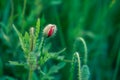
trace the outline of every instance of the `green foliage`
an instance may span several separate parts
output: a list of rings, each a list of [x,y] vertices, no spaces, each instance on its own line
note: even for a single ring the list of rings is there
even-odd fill
[[[8,62],[12,65],[20,66],[24,66],[24,64],[23,63],[19,63],[14,61],[10,61]]]
[[[52,53],[54,52],[51,53],[45,52],[43,56],[43,57],[40,58],[40,65],[42,65],[50,59],[62,60],[61,61],[64,59],[64,56],[59,56],[61,53],[65,51],[65,49],[62,50],[58,52],[56,52]]]
[[[34,78],[32,77],[34,72],[37,68],[41,68],[49,59],[53,58],[59,60],[63,60],[64,58],[63,56],[59,56],[60,54],[61,53],[65,51],[65,49],[62,50],[58,52],[52,53],[48,53],[48,51],[44,52],[46,51],[43,52],[44,45],[44,41],[48,38],[44,38],[44,36],[42,36],[40,44],[38,44],[39,42],[37,41],[39,41],[40,25],[40,19],[38,19],[36,26],[35,36],[34,33],[34,28],[31,28],[30,31],[30,36],[27,31],[26,33],[25,31],[25,35],[23,37],[22,35],[16,28],[13,24],[13,27],[17,33],[18,34],[21,45],[22,48],[25,56],[26,62],[22,63],[23,64],[13,61],[9,61],[10,64],[17,66],[27,66],[29,67],[29,71],[28,80],[32,80]],[[48,76],[48,75],[58,72],[58,70],[62,68],[63,67],[62,64],[59,65],[58,63],[58,66],[53,66],[51,67],[49,72],[45,74],[44,72],[44,75],[46,75],[49,77],[46,77],[45,76],[45,80],[46,78],[50,79],[48,78],[53,79]],[[43,74],[43,73],[41,70],[39,72]],[[54,69],[54,71],[51,71],[51,69]],[[35,48],[37,49],[34,49],[34,46],[36,46]],[[35,50],[38,50],[37,53]],[[41,76],[40,79],[42,79],[42,78]],[[31,49],[32,47],[33,49]],[[62,67],[60,67],[61,65]],[[44,80],[44,78],[43,79]]]
[[[30,37],[28,33],[26,32],[24,36],[22,36],[22,34],[18,31],[14,25],[13,26],[13,27],[17,33],[18,34],[21,46],[25,54],[25,57],[27,57],[29,52],[29,45],[30,47],[29,42]]]
[[[40,19],[38,18],[37,23],[36,23],[36,30],[35,30],[35,40],[34,40],[34,44],[36,43],[36,45],[37,45],[37,43],[40,43],[38,42],[39,40],[38,41],[39,33],[40,33]],[[36,47],[37,47],[37,46]]]
[[[28,61],[34,63],[36,70],[32,74],[33,80],[45,79],[46,77],[51,80],[68,80],[68,77],[71,77],[70,73],[71,67],[70,63],[74,64],[73,79],[78,78],[76,74],[78,74],[77,62],[72,62],[73,53],[78,52],[80,56],[81,66],[81,72],[82,78],[86,79],[93,80],[120,80],[120,75],[119,77],[120,71],[119,67],[120,65],[119,63],[120,59],[119,55],[120,39],[120,9],[119,11],[120,5],[120,0],[30,0],[32,1],[24,0],[0,0],[0,80],[27,80],[29,70]],[[44,38],[44,44],[41,44],[42,38],[42,30],[46,24],[56,24],[58,30],[54,38],[52,38],[45,40]],[[86,51],[88,55],[86,55],[87,61],[85,57],[85,51],[83,43],[79,37],[83,38],[87,45]],[[57,71],[52,73],[47,76],[50,69],[54,71],[52,66],[57,66]],[[34,26],[34,37],[29,34],[29,29]],[[58,68],[58,67],[63,64],[57,65],[62,62],[66,63],[65,67]],[[33,45],[33,51],[30,51],[32,43]],[[63,52],[59,54],[60,49],[63,49]],[[15,24],[14,29],[12,24]],[[40,48],[44,45],[43,49]],[[63,48],[66,48],[65,52]],[[29,59],[28,56],[32,56]],[[75,41],[75,45],[73,45]],[[39,67],[37,63],[39,63]],[[33,43],[32,42],[33,39]]]
[[[53,66],[48,70],[45,70],[48,72],[44,75],[43,76],[41,79],[42,80],[56,80],[54,76],[50,76],[56,73],[62,68],[66,65],[64,64],[66,63],[62,62],[58,64]]]
[[[87,64],[87,54],[89,54],[87,53],[87,46],[86,46],[86,43],[85,40],[82,37],[79,37],[75,40],[75,43],[74,43],[74,49],[75,51],[79,51],[80,53],[85,54],[83,55],[84,56],[84,59],[83,62],[84,62],[84,64]],[[82,50],[84,51],[82,52]],[[81,49],[81,48],[83,48]],[[83,53],[84,52],[84,53]]]
[[[87,65],[87,57],[88,53],[87,52],[87,48],[85,40],[81,37],[77,38],[74,44],[74,51],[79,51],[79,48],[82,47],[83,47],[84,53],[83,65],[81,67],[81,62],[80,57],[78,52],[75,52],[73,56],[71,67],[71,75],[70,80],[74,80],[72,79],[77,80],[89,80],[90,73],[89,68]],[[81,43],[82,43],[82,46],[78,44]],[[75,69],[76,67],[77,71]],[[77,73],[78,76],[76,76]]]

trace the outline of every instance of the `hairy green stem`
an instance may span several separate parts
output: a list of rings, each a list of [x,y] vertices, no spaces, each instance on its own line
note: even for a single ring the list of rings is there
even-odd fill
[[[78,51],[77,53],[76,51],[75,55],[77,59],[78,67],[78,80],[81,80],[81,63],[79,55]]]
[[[33,71],[31,67],[29,70],[29,73],[28,80],[32,80],[32,77]]]
[[[77,60],[77,70],[78,80],[82,80],[81,77],[82,79],[81,70],[81,64],[80,57],[78,52],[75,52],[73,56],[71,69],[71,73],[70,80],[73,80],[75,67],[76,62]]]
[[[87,48],[85,40],[81,37],[79,38],[77,38],[81,40],[84,46],[84,64],[87,64]]]
[[[74,70],[75,58],[75,56],[73,55],[72,59],[71,68],[70,74],[71,72],[70,76],[70,79],[68,80],[73,80]]]
[[[32,75],[34,71],[34,68],[35,64],[33,63],[37,63],[35,61],[35,57],[32,56],[34,56],[32,52],[33,52],[34,44],[34,28],[32,26],[30,29],[30,52],[27,58],[28,59],[29,69],[29,73],[28,80],[32,80]]]
[[[39,44],[38,51],[40,51],[40,52],[38,56],[40,56],[42,53],[43,55],[43,50],[45,39],[44,35],[43,37],[42,35],[40,46]]]

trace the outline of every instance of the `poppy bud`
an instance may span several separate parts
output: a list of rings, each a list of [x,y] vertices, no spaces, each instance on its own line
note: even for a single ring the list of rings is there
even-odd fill
[[[34,34],[34,27],[31,27],[30,30],[30,35],[33,36]]]
[[[57,27],[56,29],[56,25],[52,24],[48,24],[44,29],[43,31],[43,35],[46,37],[48,37],[52,36],[56,33]]]

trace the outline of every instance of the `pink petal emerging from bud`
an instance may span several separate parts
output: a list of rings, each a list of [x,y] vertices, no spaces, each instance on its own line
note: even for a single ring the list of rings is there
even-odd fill
[[[49,37],[55,34],[57,29],[56,30],[56,25],[52,24],[48,24],[44,29],[43,32],[44,36]]]

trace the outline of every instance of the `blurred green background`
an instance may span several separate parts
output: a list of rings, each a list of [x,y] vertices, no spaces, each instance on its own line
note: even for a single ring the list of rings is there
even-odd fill
[[[65,57],[67,59],[71,59],[71,55],[73,54],[73,44],[76,38],[79,37],[83,37],[85,40],[87,44],[88,50],[88,65],[90,69],[90,80],[120,80],[120,0],[0,0],[0,80],[15,80],[22,76],[26,75],[26,70],[20,68],[20,70],[13,66],[9,66],[8,61],[13,60],[20,62],[24,59],[23,57],[23,53],[20,47],[20,45],[17,34],[16,33],[12,28],[12,24],[15,24],[18,30],[23,33],[27,30],[28,32],[30,27],[35,26],[37,19],[40,18],[41,20],[41,28],[50,23],[52,24],[56,24],[58,29],[57,33],[55,37],[50,39],[51,44],[52,42],[52,47],[49,51],[57,51],[66,48]],[[60,79],[57,79],[57,75],[55,80],[68,80],[70,73],[69,68],[70,70],[70,63],[67,63],[66,66],[59,71],[60,77]],[[83,50],[80,45],[80,50],[78,51],[82,54]],[[83,59],[82,55],[81,57],[81,61]]]

